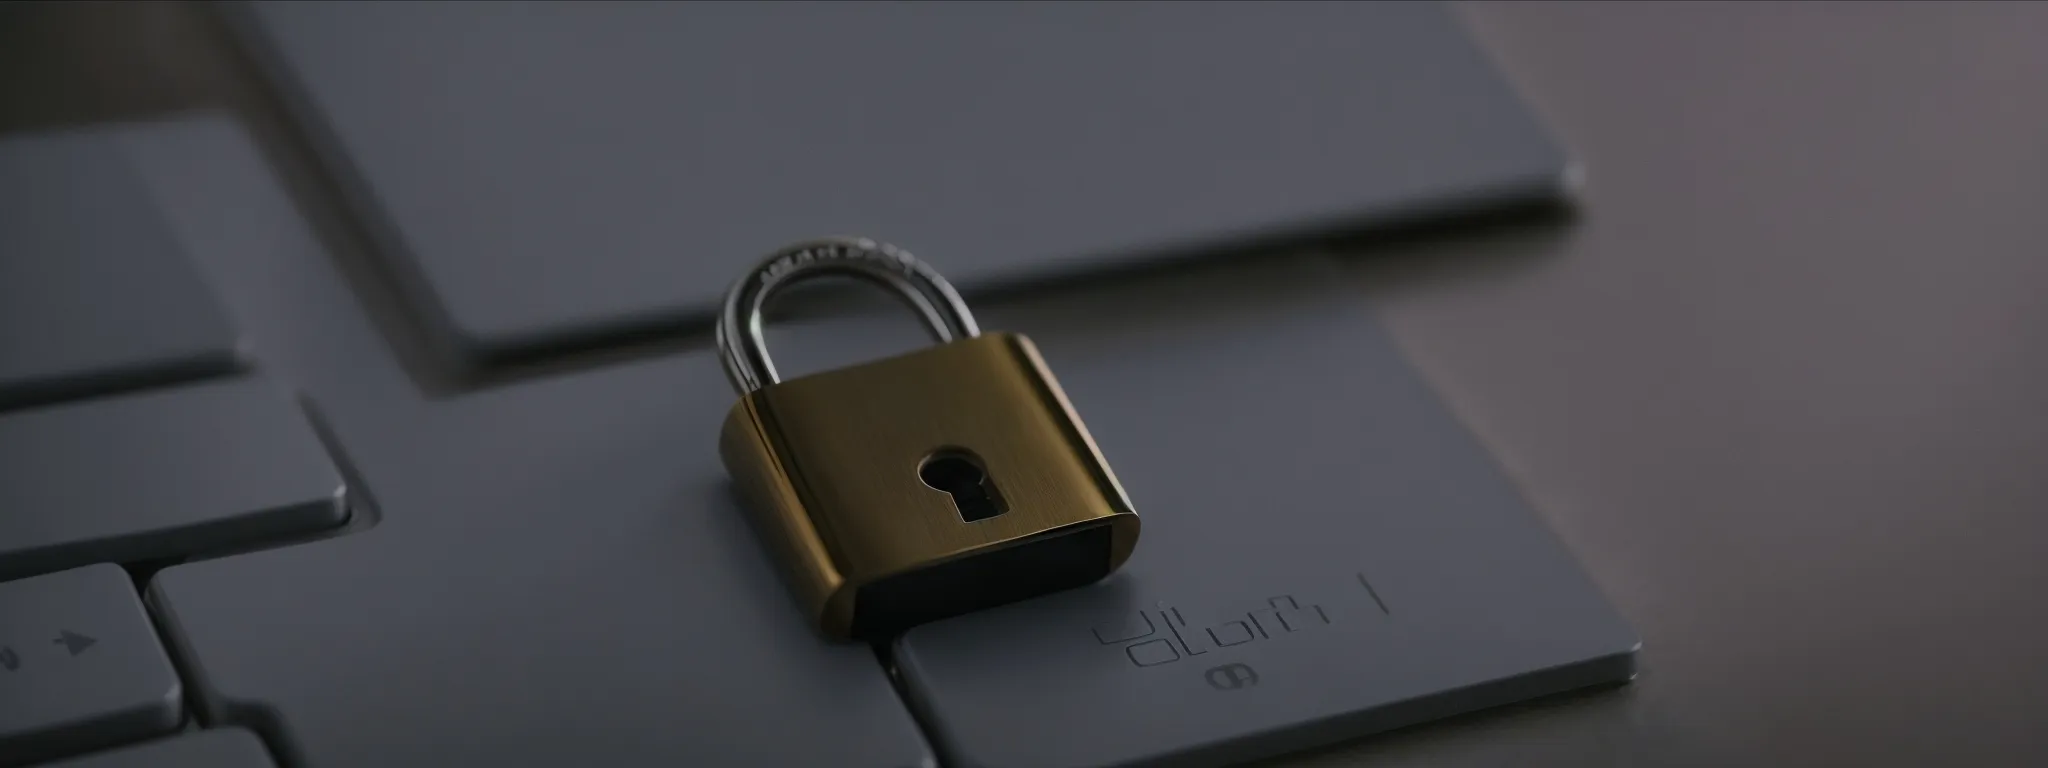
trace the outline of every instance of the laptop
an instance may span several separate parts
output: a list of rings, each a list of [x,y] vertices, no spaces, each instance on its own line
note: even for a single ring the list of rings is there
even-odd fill
[[[1123,569],[1095,584],[931,623],[871,644],[821,638],[780,579],[717,458],[717,429],[735,395],[708,343],[453,393],[425,392],[340,265],[360,256],[416,271],[415,301],[461,293],[535,333],[479,334],[541,356],[612,343],[697,313],[759,254],[792,238],[744,209],[637,224],[731,243],[672,263],[614,248],[583,263],[536,247],[490,271],[460,240],[506,243],[629,218],[625,164],[613,157],[586,187],[625,206],[544,205],[532,188],[490,204],[546,222],[501,222],[446,198],[448,220],[405,208],[422,191],[351,197],[357,218],[388,228],[365,252],[317,235],[257,144],[231,114],[201,113],[0,137],[0,328],[0,368],[0,764],[73,768],[494,765],[915,766],[1218,766],[1263,759],[1546,696],[1625,683],[1634,677],[1637,637],[1496,464],[1407,363],[1333,259],[1303,247],[1197,255],[1240,234],[1335,232],[1317,217],[1239,217],[1191,187],[1129,229],[1062,202],[1033,210],[1066,216],[1036,247],[1012,250],[903,217],[911,238],[863,225],[855,232],[907,243],[948,277],[962,276],[981,327],[1032,337],[1145,521],[1145,536]],[[979,25],[972,5],[691,7],[505,5],[465,18],[428,5],[308,5],[299,43],[337,57],[367,43],[350,29],[384,28],[390,59],[493,61],[493,24],[583,39],[608,19],[612,53],[557,58],[645,63],[678,54],[634,37],[661,19],[692,18],[702,40],[745,32],[755,48],[831,19]],[[778,323],[771,350],[789,371],[868,360],[911,343],[904,316],[829,310]],[[1169,11],[1256,24],[1238,5],[1055,11],[1137,40]],[[420,183],[484,191],[483,165],[426,155],[492,150],[451,139],[416,157]],[[1380,21],[1365,37],[1457,29],[1439,8],[1406,5],[1344,12]],[[1448,210],[1483,210],[1491,189],[1552,196],[1561,162],[1552,147],[1544,184],[1440,183]],[[1073,35],[1071,17],[996,4],[1008,34]],[[1428,197],[1403,194],[1349,210],[1347,222],[1393,221]],[[665,289],[608,300],[602,282],[673,269]],[[542,148],[547,130],[591,124],[539,113],[503,134]],[[823,230],[839,205],[902,203],[819,195],[804,215]],[[1445,49],[1409,39],[1420,62],[1477,56],[1449,32]],[[335,175],[369,187],[372,163],[328,153]],[[414,110],[424,134],[494,136]],[[1330,12],[1281,5],[1309,41]],[[1384,62],[1357,89],[1399,93]],[[562,182],[575,169],[545,162],[517,173]],[[1006,51],[993,31],[957,55]],[[562,303],[531,303],[552,281],[567,285]],[[364,84],[335,98],[366,105],[378,89]],[[406,53],[410,34],[450,47]],[[1129,190],[1157,180],[1108,173]]]

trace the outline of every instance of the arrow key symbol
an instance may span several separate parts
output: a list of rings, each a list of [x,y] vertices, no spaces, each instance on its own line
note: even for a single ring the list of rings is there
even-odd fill
[[[53,644],[59,644],[64,646],[71,656],[76,656],[97,642],[94,638],[66,630],[61,630],[59,637],[53,640]]]

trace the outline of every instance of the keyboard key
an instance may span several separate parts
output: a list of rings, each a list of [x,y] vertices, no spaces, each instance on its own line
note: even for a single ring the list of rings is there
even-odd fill
[[[112,564],[99,564],[0,584],[0,757],[0,762],[43,759],[170,732],[183,718],[180,682],[157,639],[126,572]]]
[[[50,571],[98,561],[126,562],[209,553],[312,532],[341,524],[347,515],[341,478],[297,406],[269,380],[249,376],[0,414],[0,530],[0,578]]]
[[[224,719],[249,706],[275,707],[309,763],[325,765],[829,765],[855,768],[924,766],[929,752],[868,646],[824,643],[787,597],[721,478],[702,471],[717,467],[715,435],[730,391],[712,360],[693,357],[481,394],[438,405],[363,402],[339,395],[325,402],[353,449],[365,450],[364,482],[375,490],[384,521],[367,533],[167,568],[152,582],[152,600],[177,628],[206,692],[207,712]]]
[[[235,728],[226,728],[196,732],[49,764],[41,768],[275,768],[259,737],[248,731]]]
[[[93,132],[0,138],[0,292],[0,392],[0,410],[230,372],[241,365],[236,332],[180,248],[127,162],[104,136]]]
[[[1035,337],[1146,520],[1144,538],[1122,572],[1101,585],[913,629],[895,648],[902,679],[948,765],[1054,768],[1147,764],[1226,765],[1554,693],[1629,680],[1637,639],[1492,462],[1411,370],[1395,346],[1340,289],[1318,292],[1278,285],[1286,277],[1270,275],[1205,287],[1036,303],[1029,318],[997,318],[994,327],[1071,329]],[[1098,330],[1100,323],[1059,320],[1108,315],[1113,306],[1118,318],[1155,318],[1146,330]],[[1287,310],[1258,314],[1231,310],[1231,295],[1261,295]],[[1342,285],[1340,274],[1291,279]]]
[[[994,3],[942,8],[885,4],[539,4],[290,2],[237,4],[234,17],[423,313],[445,327],[471,359],[530,354],[701,325],[738,271],[791,238],[853,231],[887,238],[929,258],[966,291],[1125,268],[1255,239],[1315,235],[1406,217],[1514,205],[1559,197],[1569,162],[1447,10],[1432,3]]]
[[[259,703],[275,712],[288,743],[269,744],[283,763],[312,766],[811,766],[909,768],[929,765],[930,752],[869,647],[821,643],[785,594],[719,476],[688,470],[716,466],[716,430],[733,396],[717,364],[696,354],[446,398],[425,397],[404,372],[245,137],[230,120],[206,119],[147,126],[128,136],[182,226],[226,277],[223,292],[247,315],[270,364],[308,387],[382,517],[367,532],[167,568],[152,583],[151,598],[191,649],[199,698],[220,723]],[[289,303],[256,289],[293,285]]]

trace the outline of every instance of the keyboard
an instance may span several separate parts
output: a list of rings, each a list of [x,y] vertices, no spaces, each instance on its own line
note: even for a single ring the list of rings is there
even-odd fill
[[[1121,574],[1098,585],[918,628],[879,648],[825,642],[807,627],[745,525],[714,455],[716,427],[733,395],[708,349],[656,357],[448,397],[430,396],[415,382],[246,135],[230,118],[197,116],[0,141],[9,253],[65,253],[65,258],[7,259],[9,308],[10,320],[8,383],[16,403],[0,414],[0,660],[0,743],[8,765],[63,759],[86,765],[690,765],[1005,766],[1211,765],[1281,753],[1561,691],[1625,682],[1632,675],[1635,637],[1349,294],[1338,266],[1314,255],[1221,265],[987,305],[982,323],[1033,335],[1149,522],[1146,542]],[[883,353],[915,338],[908,318],[862,312],[800,321],[772,340],[793,369]],[[127,302],[130,275],[150,275],[146,315]]]
[[[1639,641],[1486,453],[1436,399],[1349,288],[1343,267],[1316,252],[1200,264],[976,302],[982,325],[1034,338],[1147,522],[1146,538],[1124,570],[1100,584],[922,626],[877,646],[827,642],[806,624],[744,519],[715,454],[717,427],[735,396],[708,344],[449,393],[427,385],[347,266],[366,245],[314,227],[249,133],[226,114],[199,114],[0,137],[0,563],[0,766],[116,767],[697,765],[714,766],[1214,766],[1257,760],[1562,693],[1620,685],[1633,678]],[[870,358],[921,343],[914,323],[879,304],[778,324],[770,343],[788,375]],[[953,255],[907,244],[943,268]]]

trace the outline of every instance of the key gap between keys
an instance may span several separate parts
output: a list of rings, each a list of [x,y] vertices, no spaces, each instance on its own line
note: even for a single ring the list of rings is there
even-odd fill
[[[279,82],[256,35],[237,34],[240,21],[230,12],[197,12],[199,25],[223,54],[219,64],[234,81],[230,100],[252,116],[265,155],[286,171],[280,175],[358,299],[422,390],[444,396],[483,391],[709,347],[713,317],[708,313],[647,313],[600,324],[542,332],[510,344],[486,345],[467,351],[446,311],[392,223],[352,169],[334,159],[339,138],[322,134],[325,125],[301,118],[307,105],[294,103],[292,83]],[[961,287],[971,302],[989,306],[1082,285],[1127,281],[1200,263],[1244,259],[1311,248],[1374,252],[1414,240],[1470,236],[1474,231],[1557,222],[1570,217],[1570,204],[1552,193],[1525,192],[1421,201],[1371,216],[1290,225],[1284,229],[1248,232],[1227,242],[1165,244],[1117,264]],[[816,315],[820,309],[790,307],[771,313],[771,322]]]
[[[0,401],[0,414],[59,405],[65,405],[175,387],[248,374],[253,370],[245,354],[237,357],[199,360],[175,365],[143,364],[130,368],[95,371],[92,375],[55,380]]]
[[[343,482],[346,517],[340,525],[306,533],[283,536],[241,547],[196,552],[181,556],[132,564],[132,570],[145,571],[152,578],[157,571],[176,565],[290,547],[365,532],[382,522],[382,510],[352,458],[343,448],[330,422],[313,399],[302,393],[294,393],[294,402]]]
[[[1319,249],[1348,254],[1399,254],[1410,244],[1479,237],[1482,233],[1561,225],[1575,215],[1570,203],[1545,196],[1416,205],[1373,218],[1327,223],[1318,234],[1254,233],[1234,240],[1195,247],[1164,247],[1113,266],[1097,266],[1076,272],[1005,280],[996,285],[963,284],[958,287],[971,306],[991,308],[1079,287],[1168,278],[1187,269]],[[712,339],[712,315],[679,315],[642,318],[539,336],[517,346],[489,349],[465,362],[455,360],[453,372],[468,391],[480,391],[708,347]],[[818,292],[812,305],[771,307],[766,312],[768,323],[782,323],[826,316],[848,305],[844,291]]]
[[[142,590],[158,572],[178,565],[295,546],[368,531],[382,521],[381,508],[375,501],[354,462],[342,448],[328,421],[310,397],[298,393],[294,401],[343,482],[346,517],[340,525],[307,533],[287,535],[244,546],[202,550],[176,555],[118,563]]]
[[[180,680],[187,725],[181,732],[227,728],[246,728],[257,736],[277,768],[300,768],[305,764],[281,713],[274,706],[260,702],[245,702],[229,699],[211,685],[177,622],[175,614],[152,586],[154,575],[142,577],[130,574],[137,582],[146,614]]]
[[[910,715],[912,721],[928,748],[928,764],[919,768],[943,768],[949,764],[948,756],[954,752],[940,740],[937,728],[923,701],[907,686],[893,652],[893,640],[874,643],[870,646],[896,697]]]

